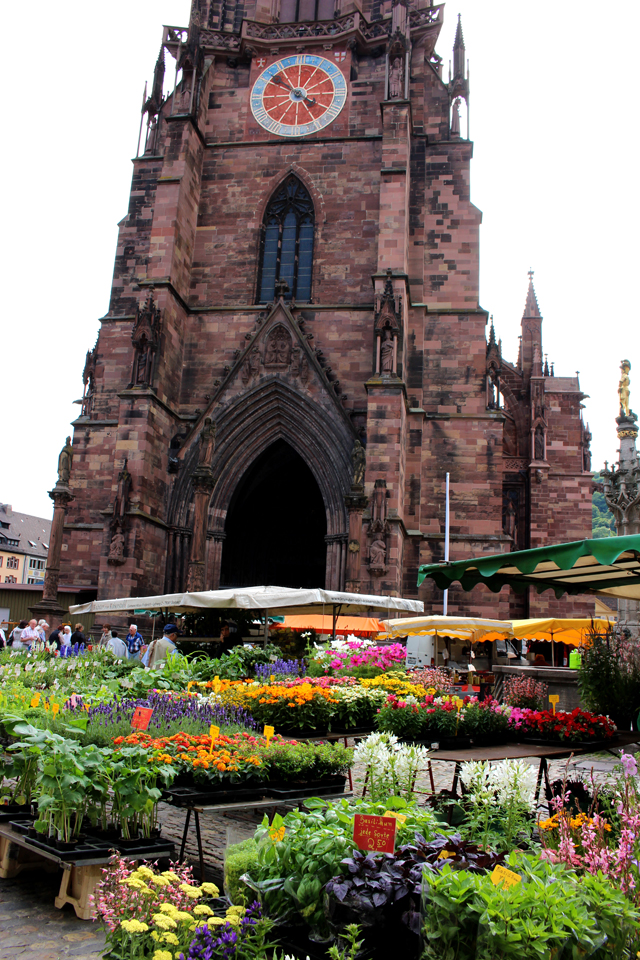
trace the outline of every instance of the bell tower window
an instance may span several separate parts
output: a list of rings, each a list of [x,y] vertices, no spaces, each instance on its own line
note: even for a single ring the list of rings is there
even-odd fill
[[[309,301],[311,292],[314,228],[314,211],[312,199],[300,180],[292,173],[276,190],[266,210],[262,230],[258,302],[268,302],[274,299],[276,281],[285,280],[290,290],[284,295],[286,300],[293,298],[302,302]]]

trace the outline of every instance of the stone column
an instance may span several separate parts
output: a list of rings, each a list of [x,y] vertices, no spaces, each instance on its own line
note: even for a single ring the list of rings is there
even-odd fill
[[[349,521],[348,544],[348,554],[346,564],[346,582],[345,587],[347,592],[360,593],[360,570],[362,559],[361,555],[362,539],[362,514],[368,503],[368,499],[364,494],[364,486],[357,484],[352,484],[350,493],[344,497],[348,511]]]
[[[64,530],[64,522],[67,506],[75,498],[66,482],[58,480],[53,490],[48,493],[54,504],[54,510],[43,590],[43,599],[29,609],[35,618],[45,618],[52,629],[60,624],[68,613],[57,601],[60,570],[60,561]]]
[[[187,580],[187,591],[192,592],[205,590],[206,574],[206,551],[208,516],[208,508],[215,481],[211,469],[206,466],[198,466],[192,476],[192,484],[194,491],[194,520]]]

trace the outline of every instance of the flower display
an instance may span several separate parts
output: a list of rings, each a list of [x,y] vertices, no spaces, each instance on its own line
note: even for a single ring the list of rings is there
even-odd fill
[[[548,710],[540,711],[516,707],[511,710],[509,721],[510,730],[520,736],[535,737],[546,740],[564,742],[582,742],[592,740],[604,740],[612,738],[617,730],[612,720],[605,716],[592,714],[577,708],[570,712],[557,711],[555,714]]]
[[[346,639],[337,638],[326,646],[316,646],[310,658],[310,665],[314,665],[325,673],[345,672],[357,672],[359,668],[371,668],[376,672],[385,672],[405,665],[406,657],[406,650],[402,644],[379,645],[369,639],[358,639],[351,636]]]
[[[244,694],[247,707],[253,717],[262,723],[271,725],[284,732],[304,729],[313,730],[327,730],[333,708],[338,702],[331,690],[306,683],[293,686],[278,684],[253,686],[246,689]]]

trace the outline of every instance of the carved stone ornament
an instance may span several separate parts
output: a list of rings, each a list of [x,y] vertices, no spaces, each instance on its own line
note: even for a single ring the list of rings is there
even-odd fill
[[[125,538],[122,526],[119,521],[115,521],[111,524],[110,531],[111,540],[110,538],[109,552],[107,560],[110,565],[122,565],[125,561]]]
[[[618,389],[618,393],[620,401],[620,409],[621,415],[630,416],[630,378],[629,376],[631,365],[628,360],[623,360],[620,365],[621,374]]]
[[[282,324],[278,324],[269,332],[265,348],[264,361],[265,368],[266,366],[288,367],[291,363],[292,349],[292,340],[290,334]]]
[[[353,539],[349,541],[348,548],[351,554],[355,554],[360,552],[360,544],[358,540]]]
[[[352,470],[352,487],[363,487],[366,467],[366,453],[360,441],[356,440],[353,447],[351,456]]]

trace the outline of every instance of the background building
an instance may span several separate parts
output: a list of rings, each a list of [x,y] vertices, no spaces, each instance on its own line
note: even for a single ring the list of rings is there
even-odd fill
[[[0,583],[15,584],[43,584],[51,529],[51,520],[14,512],[10,504],[0,504]]]
[[[541,317],[530,274],[523,315],[520,355],[508,362],[479,299],[479,211],[470,200],[469,183],[472,143],[465,138],[468,85],[465,45],[459,22],[449,78],[435,49],[444,14],[443,5],[318,0],[310,4],[285,0],[194,0],[189,28],[165,27],[151,95],[146,104],[147,131],[134,169],[129,211],[120,226],[111,300],[95,347],[86,356],[82,415],[74,422],[73,467],[60,578],[106,597],[242,584],[315,585],[415,597],[418,565],[443,558],[445,474],[451,474],[451,555],[452,559],[590,536],[592,473],[578,377],[557,375],[544,356]],[[505,616],[593,610],[593,604],[534,596],[490,595],[480,588],[470,595],[451,590],[449,611]],[[177,63],[178,86],[163,100],[165,59]],[[442,594],[426,583],[418,594],[438,611]]]

